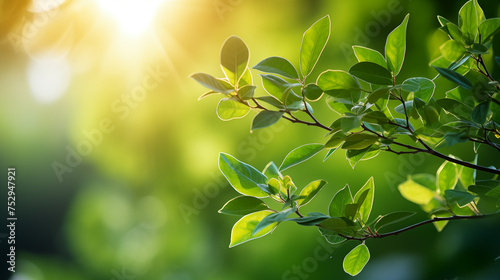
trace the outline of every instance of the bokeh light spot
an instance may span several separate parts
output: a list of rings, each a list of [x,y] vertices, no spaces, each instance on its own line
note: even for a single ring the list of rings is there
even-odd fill
[[[71,80],[71,68],[68,62],[64,59],[58,59],[54,60],[49,60],[39,61],[31,60],[27,68],[27,72],[29,87],[35,100],[41,103],[52,103],[59,99],[69,88]]]

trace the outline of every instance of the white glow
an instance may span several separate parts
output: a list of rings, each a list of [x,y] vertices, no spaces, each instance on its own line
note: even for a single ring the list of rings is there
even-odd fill
[[[42,62],[33,60],[31,60],[28,66],[27,73],[29,86],[34,99],[41,103],[51,103],[57,100],[68,90],[71,80],[71,67],[65,59],[56,59],[54,60],[46,60]]]
[[[123,33],[130,35],[138,35],[149,29],[154,18],[156,10],[163,0],[97,0],[99,5],[102,10],[112,16],[116,21]]]
[[[27,8],[29,11],[35,13],[40,13],[49,11],[57,8],[67,0],[32,0],[31,6]]]

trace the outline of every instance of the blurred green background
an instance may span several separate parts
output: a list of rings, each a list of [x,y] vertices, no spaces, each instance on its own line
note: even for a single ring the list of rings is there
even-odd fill
[[[228,249],[231,228],[237,217],[218,215],[217,210],[237,193],[224,181],[217,167],[218,152],[226,152],[261,169],[270,161],[280,162],[292,148],[306,143],[323,141],[323,131],[281,121],[273,127],[249,133],[251,116],[229,122],[221,122],[215,114],[216,96],[197,102],[204,89],[188,77],[196,71],[222,76],[219,64],[219,50],[226,37],[235,34],[246,42],[251,51],[250,66],[269,56],[282,56],[297,64],[302,34],[313,22],[326,14],[332,18],[332,36],[312,77],[329,68],[347,70],[354,60],[350,45],[360,44],[382,51],[387,34],[409,13],[407,56],[400,78],[415,76],[434,77],[436,73],[428,67],[428,62],[439,55],[439,45],[447,39],[438,30],[437,13],[456,22],[458,9],[466,1],[396,0],[309,1],[217,0],[122,0],[56,0],[18,1],[2,0],[0,8],[0,93],[1,165],[6,179],[7,167],[16,167],[16,207],[18,220],[16,230],[16,273],[8,273],[5,261],[1,268],[2,279],[20,280],[103,279],[129,280],[136,279],[214,280],[255,279],[350,279],[342,270],[342,257],[357,243],[353,242],[332,253],[319,241],[317,229],[283,223],[272,235]],[[498,241],[499,219],[453,222],[440,234],[431,225],[387,239],[366,241],[371,251],[371,260],[358,279],[498,279],[500,272],[500,245]],[[322,178],[330,182],[304,212],[325,211],[333,194],[347,183],[356,191],[371,176],[375,177],[376,189],[374,215],[400,210],[419,211],[410,223],[426,218],[417,207],[403,199],[395,187],[410,173],[426,172],[433,173],[442,162],[425,156],[401,157],[385,153],[371,161],[359,163],[354,170],[348,165],[343,151],[339,151],[324,164],[321,155],[287,171],[299,188],[313,180]],[[472,161],[473,155],[470,145],[463,144],[442,150]],[[500,16],[499,1],[481,0],[486,17]],[[335,117],[322,100],[315,105],[321,120],[327,123]],[[498,164],[498,156],[484,149],[481,156],[482,165]],[[7,253],[6,230],[5,226],[0,232],[2,255]],[[441,97],[451,85],[441,80],[436,94]],[[254,83],[261,84],[254,71]],[[1,194],[6,203],[6,188]]]

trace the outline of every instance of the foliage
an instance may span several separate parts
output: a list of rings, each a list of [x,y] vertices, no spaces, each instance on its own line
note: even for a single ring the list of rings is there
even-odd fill
[[[470,0],[460,9],[458,25],[438,15],[439,27],[450,39],[440,47],[442,55],[431,62],[438,75],[432,79],[425,77],[413,77],[402,81],[397,78],[403,67],[406,50],[406,33],[410,15],[387,36],[384,55],[378,51],[362,46],[352,46],[358,61],[348,71],[328,69],[319,74],[313,83],[307,83],[330,37],[330,17],[326,16],[318,20],[304,33],[299,54],[299,68],[283,57],[268,57],[252,68],[265,74],[260,74],[266,95],[256,97],[249,61],[249,49],[239,37],[232,36],[224,42],[221,53],[221,65],[226,77],[218,78],[202,73],[191,75],[194,79],[209,89],[200,99],[215,94],[225,95],[217,107],[217,114],[223,121],[244,117],[251,110],[257,112],[252,122],[252,130],[271,126],[281,119],[327,130],[327,138],[323,144],[306,144],[292,150],[284,159],[279,167],[271,161],[262,172],[228,154],[220,153],[219,168],[235,190],[243,195],[228,202],[219,212],[226,214],[244,216],[233,226],[230,247],[271,233],[281,222],[294,222],[303,226],[316,226],[329,243],[339,244],[351,239],[363,242],[345,256],[343,268],[350,275],[358,275],[371,257],[364,240],[391,236],[432,222],[439,232],[451,220],[481,218],[498,213],[500,206],[500,169],[478,165],[478,147],[484,145],[493,152],[499,152],[500,124],[500,83],[492,77],[485,61],[491,51],[493,37],[500,31],[500,18],[486,19],[477,1]],[[284,171],[326,150],[325,162],[338,149],[345,150],[349,164],[354,168],[358,162],[376,157],[382,151],[399,155],[425,153],[445,160],[435,174],[413,174],[397,187],[403,197],[419,206],[429,215],[430,219],[395,231],[382,233],[382,228],[403,221],[415,213],[405,211],[395,212],[370,218],[375,192],[375,184],[372,177],[353,195],[349,184],[339,190],[332,199],[326,214],[314,212],[304,215],[299,211],[310,202],[327,183],[323,180],[312,181],[297,194],[297,188],[289,175],[283,175]],[[437,151],[444,146],[452,146],[467,142],[474,142],[475,162],[469,162]],[[329,126],[320,123],[316,118],[311,104],[323,98],[337,115]],[[447,91],[444,98],[435,99],[436,86],[434,80],[440,77],[450,80],[456,86]],[[283,205],[279,210],[272,209],[261,199],[267,197]],[[476,179],[477,170],[483,172],[488,179]],[[493,57],[498,65],[500,58]]]

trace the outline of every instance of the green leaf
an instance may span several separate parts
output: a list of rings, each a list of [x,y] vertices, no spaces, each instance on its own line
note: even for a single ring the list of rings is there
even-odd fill
[[[317,62],[326,45],[330,36],[330,19],[329,14],[314,23],[303,35],[303,37],[300,52],[300,69],[303,76],[306,77],[311,73]]]
[[[309,84],[304,87],[303,92],[304,96],[310,101],[316,101],[320,99],[323,93],[323,90],[315,84]]]
[[[230,83],[236,86],[238,81],[245,71],[248,65],[249,57],[249,52],[248,48],[244,42],[238,37],[233,35],[227,39],[223,44],[221,51],[221,65],[224,72],[226,76]]]
[[[363,115],[361,120],[364,122],[375,124],[385,124],[389,123],[389,120],[385,114],[380,111],[372,111]]]
[[[345,242],[347,239],[338,235],[338,234],[332,231],[324,229],[320,227],[318,227],[318,229],[323,237],[325,238],[328,243],[333,244],[339,244]]]
[[[252,122],[252,126],[251,129],[252,131],[257,129],[264,128],[270,126],[274,124],[280,120],[284,113],[285,112],[267,111],[260,111],[254,118]]]
[[[445,161],[439,168],[437,171],[436,175],[437,181],[438,193],[442,193],[446,190],[449,190],[454,188],[457,182],[458,178],[458,176],[457,167],[455,163],[447,161]]]
[[[446,132],[444,136],[444,138],[446,142],[449,146],[452,146],[459,143],[464,143],[468,141],[469,139],[465,132]]]
[[[263,230],[267,228],[271,225],[284,221],[289,215],[295,211],[295,209],[293,208],[289,208],[280,212],[271,214],[262,219],[255,227],[252,233],[252,235],[256,235],[257,234],[262,230]]]
[[[453,40],[449,40],[442,45],[440,46],[440,50],[443,56],[449,61],[457,61],[461,59],[466,53],[466,50],[463,44],[457,41]]]
[[[329,149],[323,160],[324,163],[333,153],[339,149],[339,147],[338,147],[336,148]]]
[[[378,141],[378,137],[372,134],[352,134],[345,138],[345,143],[343,144],[342,149],[359,150],[365,149]]]
[[[267,177],[256,169],[249,165],[240,161],[228,154],[220,153],[219,160],[219,169],[235,190],[244,195],[259,197],[265,197],[269,194],[263,190],[261,185],[267,185]]]
[[[459,14],[458,24],[464,36],[465,42],[470,45],[473,44],[476,38],[478,30],[478,13],[476,4],[474,0],[470,0],[461,7]]]
[[[330,203],[329,208],[329,215],[332,217],[345,217],[345,205],[353,203],[353,200],[350,189],[348,185],[345,186],[345,187],[341,189],[335,194]]]
[[[282,178],[282,176],[278,168],[274,162],[272,161],[267,164],[262,173],[269,179],[274,178],[278,179]]]
[[[320,223],[320,225],[323,229],[346,235],[354,235],[356,226],[351,221],[337,217],[333,217],[328,219],[327,219]]]
[[[495,197],[495,198],[500,196],[500,186],[498,186],[493,188],[484,194],[487,196],[494,197]]]
[[[463,76],[452,70],[444,68],[439,67],[435,67],[433,66],[443,77],[457,84],[465,89],[470,90],[472,89],[473,85],[467,78]]]
[[[292,221],[298,223],[299,225],[306,226],[315,226],[319,224],[323,221],[331,217],[327,216],[320,213],[310,213],[309,216],[297,218],[289,218],[284,221]],[[310,215],[312,214],[318,214],[316,215]]]
[[[375,224],[375,229],[378,231],[382,228],[389,225],[402,221],[416,214],[415,212],[406,212],[403,211],[399,212],[393,212],[383,216],[380,219],[379,218]]]
[[[465,104],[450,98],[444,98],[446,99],[441,99],[436,101],[436,103],[444,109],[447,113],[452,114],[458,117],[466,118],[470,118],[472,110]]]
[[[427,105],[423,107],[423,119],[426,126],[433,127],[437,127],[441,125],[439,122],[439,113],[436,108],[432,106]]]
[[[292,87],[290,87],[283,93],[282,100],[284,100],[285,105],[286,109],[291,110],[301,110],[305,108],[304,102],[302,97],[300,97],[297,95],[292,91]],[[312,108],[308,105],[309,110],[313,111],[312,110]]]
[[[366,245],[362,243],[349,252],[345,257],[343,263],[343,267],[345,272],[352,276],[355,276],[360,273],[368,262],[370,258],[370,254],[368,249]]]
[[[279,179],[275,178],[270,178],[267,184],[269,189],[273,196],[274,195],[278,195],[282,189],[282,185]],[[278,200],[280,200],[279,197]]]
[[[280,167],[278,170],[283,171],[289,168],[307,160],[323,150],[324,146],[323,144],[307,144],[296,148],[287,154]]]
[[[209,91],[205,93],[198,98],[198,102],[199,101],[211,95],[219,94],[221,93],[217,92],[210,90],[212,91]]]
[[[218,212],[224,214],[241,216],[249,214],[255,212],[263,210],[268,210],[269,207],[261,200],[257,198],[248,196],[241,196],[234,198],[227,202]]]
[[[284,190],[284,194],[283,197],[288,197],[286,196],[287,192],[287,189],[291,197],[292,193],[293,195],[297,189],[290,176],[288,175],[287,175],[283,177],[283,184],[284,188],[281,190]]]
[[[347,150],[346,153],[346,157],[349,163],[353,169],[354,169],[357,164],[359,161],[366,160],[372,158],[376,156],[380,153],[380,149],[374,149],[370,147],[360,150]]]
[[[293,85],[289,83],[285,80],[279,77],[273,75],[267,74],[261,74],[262,82],[264,89],[271,95],[282,101],[284,100],[283,96],[285,92],[286,91],[293,86]]]
[[[479,27],[479,31],[481,35],[481,43],[484,44],[490,42],[493,38],[500,30],[500,18],[490,18],[492,19],[488,19],[481,23]]]
[[[471,91],[463,89],[462,87],[454,87],[456,88],[450,90],[446,92],[446,97],[461,102],[469,108],[470,108],[469,113],[470,114],[475,103],[473,98],[470,97],[474,94]]]
[[[229,120],[241,118],[247,115],[249,111],[249,107],[246,105],[238,101],[237,99],[233,98],[225,98],[220,100],[217,106],[217,116],[222,120],[227,121]]]
[[[349,99],[353,102],[357,102],[360,96],[361,92],[361,87],[359,83],[353,76],[348,73],[344,71],[338,70],[328,70],[322,73],[321,73],[317,80],[317,85],[327,94],[331,96],[340,98]]]
[[[368,95],[370,96],[367,97],[367,101],[372,104],[375,104],[380,98],[385,97],[388,95],[389,91],[390,88],[384,87],[377,89]]]
[[[238,96],[243,100],[248,100],[253,98],[256,87],[256,86],[249,85],[245,85],[238,90]]]
[[[473,62],[469,55],[465,56],[464,59],[463,59],[458,62],[451,62],[446,59],[441,55],[429,63],[429,65],[435,67],[448,68],[451,70],[455,71],[460,74],[464,75],[468,73],[471,69]]]
[[[303,188],[298,197],[296,200],[297,206],[301,206],[305,205],[311,201],[314,197],[323,187],[323,186],[327,184],[327,182],[323,180],[318,180],[310,183],[305,187]]]
[[[445,220],[445,221],[432,222],[438,232],[441,232],[447,224],[449,222]],[[443,218],[448,217],[452,216],[451,215],[447,210],[446,212],[442,212],[431,215],[431,218],[439,217]]]
[[[242,76],[240,78],[238,82],[238,86],[240,89],[246,85],[253,85],[253,77],[251,72],[249,68],[247,67],[244,72]]]
[[[294,66],[287,59],[280,57],[270,57],[265,59],[260,62],[252,68],[267,73],[271,73],[280,75],[286,78],[295,79],[299,79],[298,73]]]
[[[336,133],[325,143],[324,148],[326,149],[330,149],[337,148],[343,142],[345,138],[345,134],[339,132],[337,133]]]
[[[475,184],[476,176],[476,170],[474,169],[462,166],[460,169],[460,173],[459,177],[460,181],[465,188],[469,188],[467,187]],[[477,155],[475,159],[476,160],[472,163],[477,164]]]
[[[191,78],[195,79],[197,82],[215,92],[226,94],[228,94],[234,91],[234,88],[228,83],[218,79],[208,74],[202,73],[196,73],[192,75],[191,74]],[[201,96],[200,99],[202,98]]]
[[[449,189],[445,191],[445,197],[447,201],[450,205],[454,205],[456,202],[459,206],[460,207],[464,207],[475,199],[475,196],[468,192],[461,191]]]
[[[429,203],[433,198],[435,194],[433,191],[417,183],[410,179],[398,185],[398,189],[403,197],[408,200],[414,203],[421,205],[425,205]]]
[[[359,190],[358,191],[354,197],[354,202],[359,204],[359,214],[361,218],[363,223],[367,222],[370,215],[373,204],[374,194],[375,189],[373,177],[370,177],[363,187]],[[363,201],[361,199],[362,195],[365,191],[366,192],[366,196]]]
[[[370,62],[375,63],[387,69],[387,63],[385,59],[381,53],[375,50],[361,46],[352,46],[353,49],[356,57],[359,62],[367,61]]]
[[[471,46],[471,48],[467,50],[469,52],[476,55],[481,54],[487,54],[488,52],[488,47],[484,45],[475,43]]]
[[[275,97],[273,96],[262,96],[258,97],[255,97],[255,99],[262,101],[279,109],[285,109],[285,107],[283,103]]]
[[[361,124],[361,116],[352,115],[348,115],[341,118],[341,128],[343,133],[346,133],[356,128],[359,128]]]
[[[273,231],[276,227],[278,223],[277,222],[269,225],[256,234],[252,234],[256,226],[266,217],[274,213],[273,211],[269,210],[265,210],[263,211],[255,212],[247,215],[238,220],[233,227],[231,233],[231,237],[230,248],[241,244],[254,239],[259,238]]]
[[[436,179],[436,177],[434,175],[426,173],[422,173],[418,174],[413,174],[408,176],[411,180],[431,190],[437,190]]]
[[[351,204],[347,204],[345,208],[345,218],[350,219],[348,220],[354,221],[357,216],[359,208],[359,203],[355,203]]]
[[[465,44],[465,39],[464,39],[462,31],[460,30],[458,26],[453,23],[447,23],[446,27],[451,39],[456,40],[456,42],[462,44],[462,45]]]
[[[474,108],[471,114],[471,117],[473,121],[480,124],[485,124],[489,109],[489,101],[485,101],[481,103]]]
[[[349,73],[357,77],[358,78],[370,83],[378,84],[383,85],[392,85],[393,81],[391,74],[386,68],[381,66],[378,64],[371,62],[363,61],[365,62],[360,62],[354,65],[349,69]]]
[[[446,26],[446,24],[452,22],[447,19],[443,17],[438,15],[437,18],[441,26]]]
[[[397,76],[401,70],[405,56],[406,48],[406,31],[409,18],[409,14],[407,14],[404,19],[402,23],[397,27],[388,35],[385,47],[385,54],[387,62],[388,68],[391,71],[393,76]]]
[[[404,115],[406,114],[411,115],[413,107],[413,100],[409,100],[411,101],[405,101],[404,104],[406,105],[401,104],[397,105],[394,109],[397,113]],[[405,109],[406,107],[406,111],[405,113]]]

